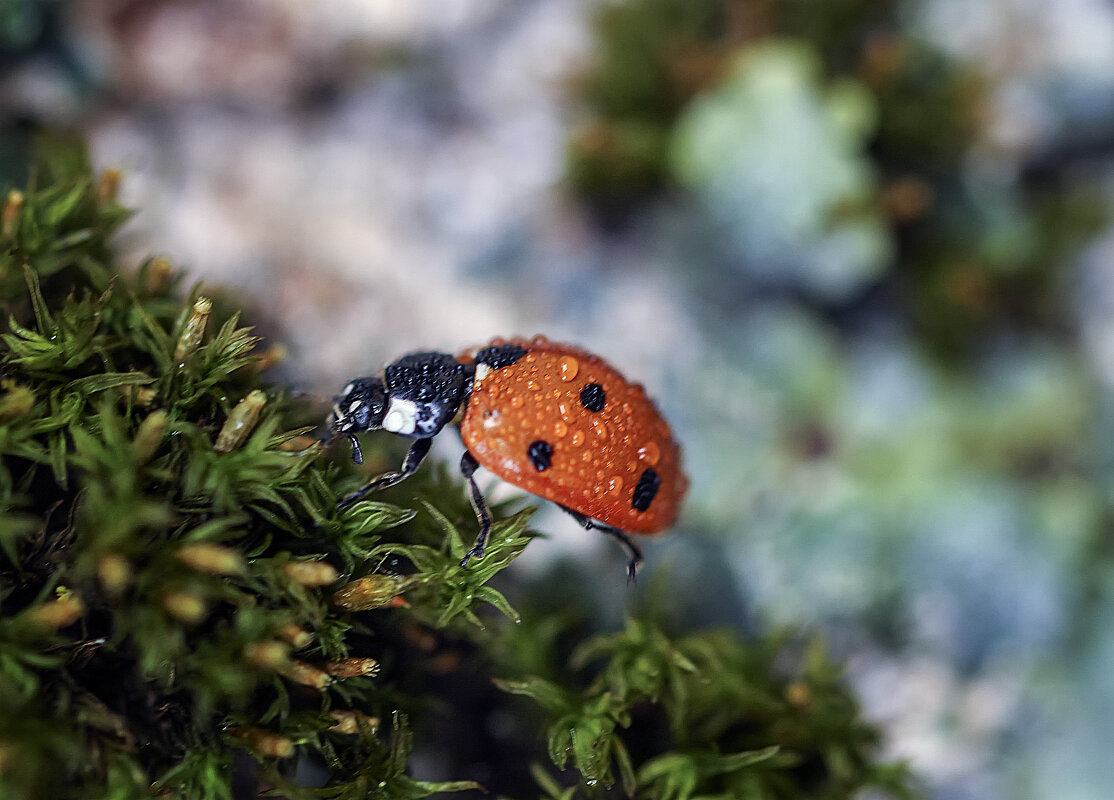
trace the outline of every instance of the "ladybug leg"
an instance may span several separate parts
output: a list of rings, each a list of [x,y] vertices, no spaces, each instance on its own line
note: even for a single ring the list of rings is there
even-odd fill
[[[407,454],[400,469],[396,471],[385,473],[375,478],[359,489],[345,496],[338,504],[338,508],[342,509],[356,502],[369,493],[392,486],[402,481],[414,473],[430,449],[432,441],[429,437],[415,440]]]
[[[630,558],[627,569],[628,577],[628,584],[636,581],[637,571],[643,560],[641,551],[624,531],[593,519],[581,513],[566,507],[560,506],[588,531],[594,529],[617,540],[623,547]]]
[[[468,483],[470,500],[480,526],[480,531],[473,546],[465,555],[461,562],[462,567],[466,566],[470,558],[482,559],[492,520],[490,512],[473,476],[479,464],[471,453],[466,450],[461,458],[460,469],[462,474]]]

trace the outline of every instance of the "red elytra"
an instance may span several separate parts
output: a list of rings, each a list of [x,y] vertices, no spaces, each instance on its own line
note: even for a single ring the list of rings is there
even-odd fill
[[[680,449],[668,426],[641,385],[629,382],[602,358],[584,350],[537,337],[531,340],[494,340],[490,346],[516,345],[525,348],[525,355],[504,368],[477,371],[459,428],[464,444],[480,464],[503,479],[534,494],[626,532],[651,535],[666,530],[675,522],[688,482],[682,469]],[[549,457],[543,469],[527,453],[536,441],[548,445]],[[460,358],[471,361],[476,350]]]

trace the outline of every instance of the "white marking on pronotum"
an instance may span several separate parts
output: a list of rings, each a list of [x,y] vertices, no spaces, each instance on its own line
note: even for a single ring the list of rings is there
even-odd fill
[[[405,435],[413,433],[415,429],[418,411],[417,405],[412,401],[392,398],[382,425],[383,429],[393,433]]]
[[[481,363],[476,365],[474,376],[474,385],[482,382],[491,371],[490,365],[483,363]]]
[[[348,413],[353,413],[362,405],[362,401],[357,400],[351,403],[348,408]]]
[[[354,388],[355,384],[354,382],[350,382],[350,383],[346,385],[342,391],[342,394],[345,395],[349,394]]]

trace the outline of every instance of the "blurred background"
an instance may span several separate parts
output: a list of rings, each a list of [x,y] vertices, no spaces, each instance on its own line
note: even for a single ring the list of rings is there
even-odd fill
[[[1114,349],[1114,6],[1101,0],[429,0],[0,0],[0,183],[21,182],[28,139],[38,128],[76,130],[89,139],[98,166],[122,168],[121,202],[139,210],[118,244],[127,264],[161,253],[197,279],[238,290],[289,355],[276,379],[319,397],[413,349],[459,350],[497,336],[544,334],[594,349],[649,388],[684,444],[692,489],[683,520],[671,536],[648,542],[643,584],[658,582],[687,624],[821,632],[888,740],[889,756],[908,758],[938,800],[1114,797]],[[531,546],[517,569],[538,579],[571,563],[605,616],[623,612],[622,554],[550,509],[536,524],[554,536]],[[458,458],[459,442],[442,441],[441,453]]]

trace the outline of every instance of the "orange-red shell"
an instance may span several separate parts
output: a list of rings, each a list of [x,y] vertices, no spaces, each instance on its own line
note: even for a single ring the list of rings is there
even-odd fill
[[[530,340],[495,340],[492,345],[515,344],[526,348],[526,354],[507,367],[479,370],[460,425],[463,443],[481,465],[505,480],[532,493],[629,533],[654,534],[672,526],[689,483],[682,470],[680,450],[666,423],[640,385],[631,383],[601,358],[583,350],[537,338]],[[661,481],[646,510],[637,510],[632,501],[641,474],[652,467]],[[582,402],[580,392],[589,383],[599,384],[607,397],[602,409],[593,412]],[[548,467],[540,471],[527,455],[532,442],[547,442],[552,449]],[[475,351],[461,358],[471,361]]]

